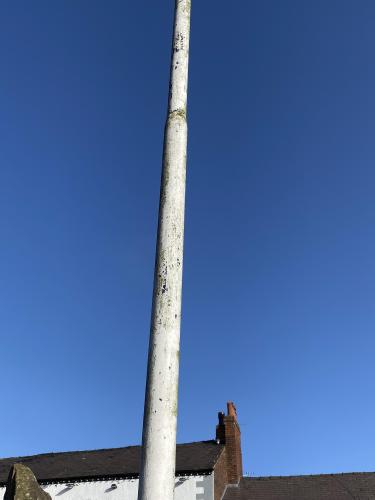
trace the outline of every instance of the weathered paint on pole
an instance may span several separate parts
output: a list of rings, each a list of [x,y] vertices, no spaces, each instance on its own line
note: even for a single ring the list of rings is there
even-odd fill
[[[159,217],[149,350],[142,444],[142,460],[138,500],[173,500],[174,492],[179,363],[183,251],[186,168],[187,130],[186,112],[187,98],[189,48],[190,16],[191,4],[190,0],[176,0],[171,65],[168,111],[164,135],[164,149],[159,211]]]

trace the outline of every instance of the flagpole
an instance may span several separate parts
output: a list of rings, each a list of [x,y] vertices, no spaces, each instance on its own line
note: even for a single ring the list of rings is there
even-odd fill
[[[170,87],[168,103],[168,111],[165,128],[157,242],[147,376],[143,425],[141,469],[139,485],[138,500],[173,500],[174,492],[179,367],[182,276],[186,171],[187,131],[186,109],[187,101],[190,20],[191,4],[190,0],[176,0],[170,76]]]

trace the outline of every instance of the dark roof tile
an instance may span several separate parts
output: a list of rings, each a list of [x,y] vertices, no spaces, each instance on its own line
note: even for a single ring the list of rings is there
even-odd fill
[[[228,487],[223,500],[351,500],[349,499],[364,500],[375,499],[375,472],[363,473],[327,474],[322,475],[300,476],[245,478],[240,481],[239,487]]]
[[[10,468],[15,462],[20,462],[31,468],[38,480],[42,482],[85,479],[92,478],[137,476],[139,471],[141,446],[129,446],[131,447],[84,451],[52,453],[31,456],[0,459],[0,483],[5,484]],[[224,446],[219,445],[214,441],[205,441],[177,445],[176,462],[176,474],[204,472],[212,470]]]

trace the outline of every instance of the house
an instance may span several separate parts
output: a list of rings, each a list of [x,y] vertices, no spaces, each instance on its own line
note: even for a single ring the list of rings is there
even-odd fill
[[[216,427],[216,439],[177,445],[175,495],[175,500],[347,500],[351,499],[364,500],[375,499],[375,473],[360,473],[283,477],[243,477],[240,431],[235,406],[229,402],[227,414],[219,413],[219,421]],[[137,500],[139,466],[140,466],[140,446],[99,450],[53,453],[23,457],[0,459],[0,499],[5,491],[5,485],[11,466],[17,462],[21,462],[32,470],[45,491],[58,500],[92,500],[107,498],[111,500]]]

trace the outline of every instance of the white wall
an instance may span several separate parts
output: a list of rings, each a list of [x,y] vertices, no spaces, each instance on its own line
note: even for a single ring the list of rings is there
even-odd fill
[[[103,481],[97,481],[76,483],[71,487],[64,483],[44,485],[43,489],[51,495],[52,499],[61,500],[101,500],[105,499],[110,500],[137,500],[138,484],[138,479]],[[176,478],[175,487],[175,500],[213,500],[213,475],[207,476],[184,476]],[[0,488],[0,498],[2,499],[5,492],[5,488]],[[116,484],[117,488],[111,486]]]

